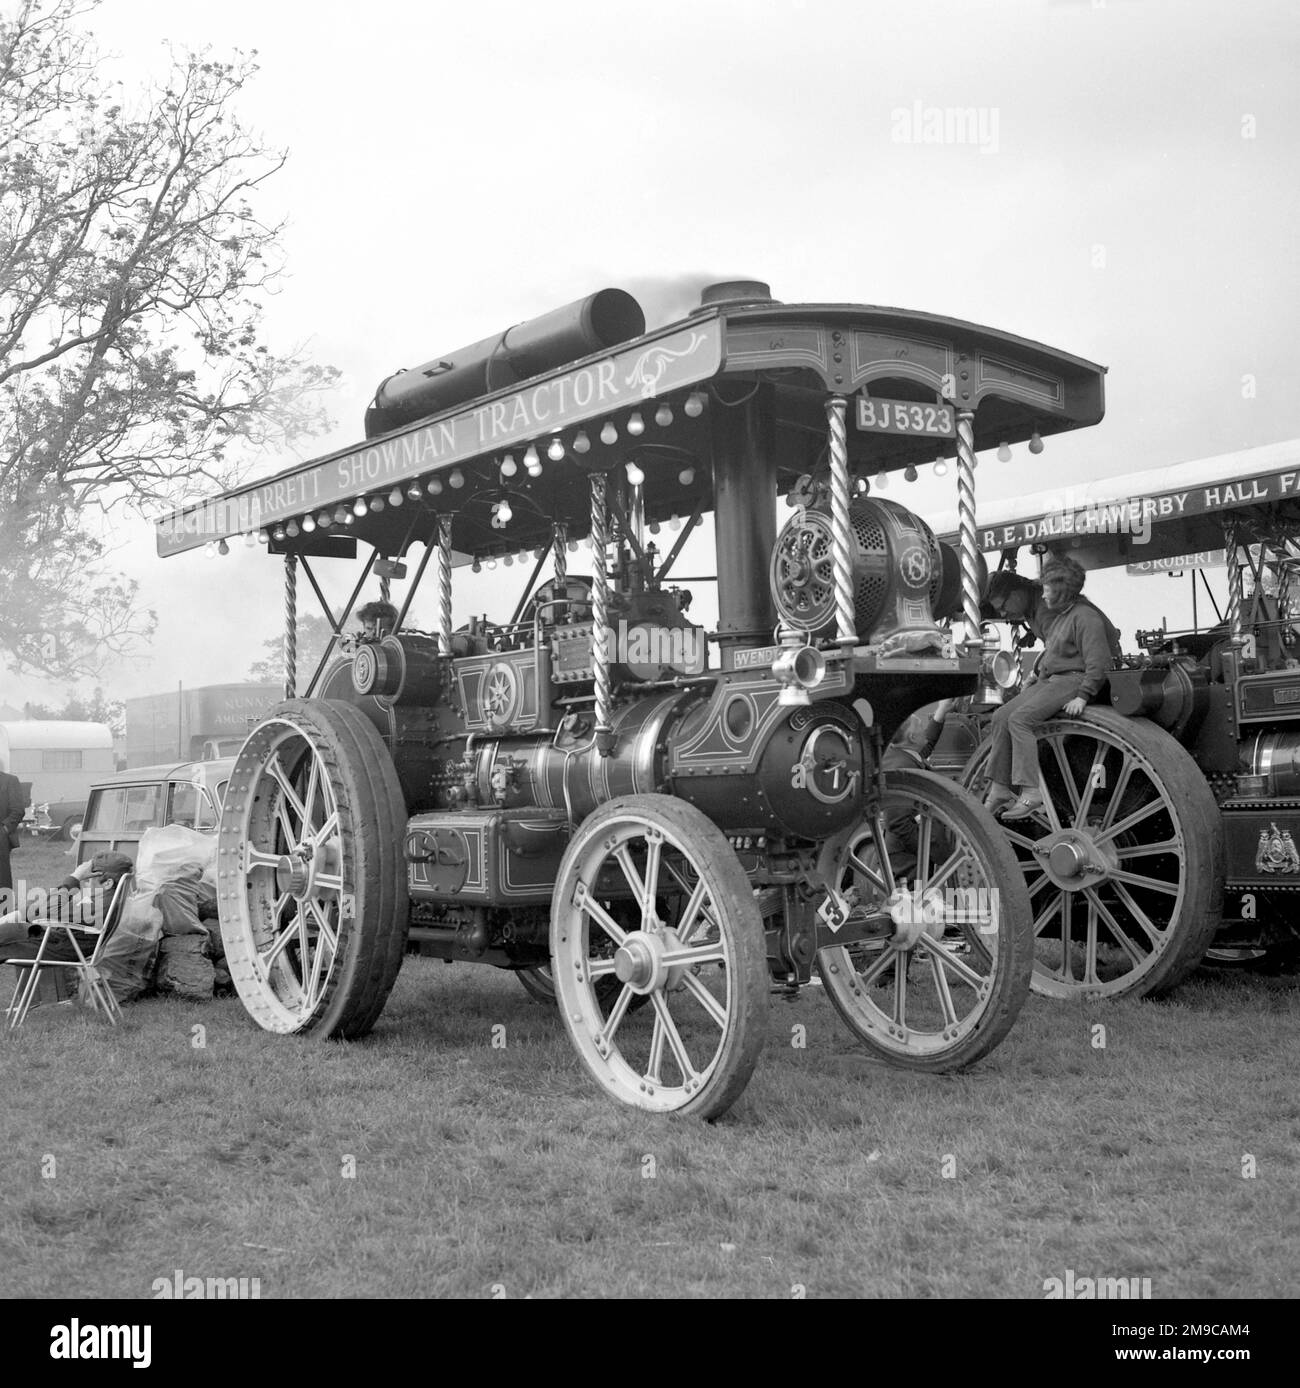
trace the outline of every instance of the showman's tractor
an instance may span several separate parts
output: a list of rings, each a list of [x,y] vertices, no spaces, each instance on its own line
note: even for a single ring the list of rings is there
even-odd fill
[[[769,992],[795,993],[817,965],[830,1000],[866,1046],[896,1064],[935,1072],[969,1065],[1004,1038],[1029,990],[1032,909],[1014,851],[972,794],[929,771],[883,772],[883,747],[913,709],[976,689],[982,660],[972,480],[975,450],[1091,425],[1103,415],[1103,369],[1032,341],[930,314],[855,305],[779,305],[758,282],[714,286],[690,317],[648,333],[637,302],[612,289],[382,382],[366,420],[366,441],[161,521],[160,553],[259,539],[285,562],[287,700],[264,718],[240,751],[222,813],[217,864],[221,929],[230,970],[247,1011],[268,1031],[359,1037],[375,1024],[407,950],[515,970],[531,992],[552,996],[582,1060],[612,1098],[646,1109],[716,1116],[741,1093],[758,1058]],[[294,615],[299,568],[323,600],[311,562],[355,555],[359,541],[371,551],[348,608],[375,577],[357,634],[332,619],[336,639],[301,699],[295,698]],[[903,505],[871,495],[871,479],[935,460],[954,456],[966,530],[955,550]],[[718,572],[688,581],[717,583],[717,630],[699,628],[674,566],[689,535],[712,510]],[[480,572],[517,558],[531,571],[509,616],[468,615],[486,591]],[[411,601],[430,562],[436,575],[436,629],[409,628]],[[389,600],[415,546],[423,550],[399,606]],[[959,640],[938,623],[957,615]],[[778,498],[794,509],[778,528]]]
[[[1125,656],[1082,718],[1057,717],[1044,726],[1038,741],[1043,813],[1004,829],[1022,865],[1034,912],[1034,990],[1053,997],[1114,997],[1164,994],[1202,962],[1287,966],[1300,944],[1300,527],[1300,447],[1286,443],[984,507],[977,532],[981,550],[1013,571],[1022,551],[1071,554],[1087,570],[1126,564],[1133,605],[1105,604],[1116,621],[1157,597],[1152,575],[1191,573],[1193,628],[1170,631],[1149,604]],[[979,791],[986,784],[988,747],[982,736],[995,701],[977,699],[948,717],[929,764]],[[1008,691],[1015,690],[1022,666],[1002,654],[997,673]],[[1226,601],[1221,609],[1206,574],[1226,572]],[[1199,622],[1198,589],[1214,609],[1214,622]],[[953,516],[935,519],[940,534],[958,525]]]

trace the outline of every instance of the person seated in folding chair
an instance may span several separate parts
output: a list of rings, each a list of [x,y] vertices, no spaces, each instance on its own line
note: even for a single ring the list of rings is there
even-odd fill
[[[126,855],[104,850],[84,862],[53,889],[33,894],[23,907],[0,918],[0,965],[8,961],[34,961],[39,951],[42,961],[54,964],[75,964],[83,961],[94,947],[75,940],[74,933],[83,926],[96,933],[123,877],[133,871],[134,865]],[[49,920],[68,922],[72,931],[56,930],[45,940]]]
[[[1065,556],[1051,559],[1042,570],[1043,601],[1052,620],[1046,629],[1045,648],[1035,671],[1019,694],[996,710],[990,725],[989,787],[984,806],[1004,820],[1029,819],[1043,808],[1043,798],[1040,790],[1037,733],[1042,724],[1059,712],[1078,718],[1106,681],[1119,650],[1118,631],[1101,610],[1080,595],[1086,573],[1076,560]]]
[[[106,909],[122,876],[132,871],[134,866],[130,858],[116,852],[102,851],[84,862],[54,888],[33,894],[22,909],[12,911],[0,918],[0,962],[17,957],[30,957],[30,951],[44,934],[46,921],[49,917],[76,925],[83,924],[98,930],[100,910]],[[71,942],[65,936],[47,948],[45,957],[54,960],[74,961],[78,956]]]

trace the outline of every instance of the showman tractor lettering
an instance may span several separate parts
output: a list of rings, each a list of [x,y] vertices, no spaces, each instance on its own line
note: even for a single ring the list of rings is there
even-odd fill
[[[1013,847],[973,795],[928,770],[884,771],[884,750],[899,725],[922,705],[975,692],[984,659],[978,613],[985,573],[974,533],[974,451],[1097,424],[1103,413],[1103,368],[1040,344],[935,314],[844,304],[782,305],[757,281],[713,285],[691,316],[650,332],[632,297],[611,289],[382,381],[366,416],[364,442],[164,518],[157,535],[164,556],[246,534],[283,561],[287,612],[286,700],[266,713],[238,752],[219,824],[218,895],[226,959],[245,1008],[267,1031],[357,1038],[375,1025],[407,951],[513,970],[530,993],[553,1002],[586,1069],[610,1098],[647,1110],[717,1116],[743,1092],[758,1057],[770,993],[795,995],[816,968],[834,1007],[869,1051],[923,1072],[962,1069],[1003,1040],[1028,993],[1034,910]],[[352,593],[361,632],[336,622],[333,647],[298,697],[292,638],[300,576],[320,595],[315,564],[366,556]],[[959,499],[968,518],[956,547],[877,485],[939,458],[956,460]],[[513,610],[484,617],[482,571],[519,560],[522,584]],[[674,572],[686,538],[711,514],[718,571],[686,579]],[[687,584],[717,583],[717,629],[697,625]],[[412,599],[431,568],[430,631],[411,626]]]

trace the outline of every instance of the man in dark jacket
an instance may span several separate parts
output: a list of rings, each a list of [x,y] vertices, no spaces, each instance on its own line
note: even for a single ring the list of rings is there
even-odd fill
[[[11,849],[19,846],[20,827],[27,805],[27,798],[17,777],[7,773],[0,763],[0,890],[12,889],[13,883],[10,856]]]
[[[1039,784],[1037,733],[1041,724],[1060,711],[1077,718],[1105,681],[1119,650],[1118,632],[1100,610],[1080,595],[1085,576],[1082,567],[1068,556],[1051,559],[1042,571],[1043,601],[1051,622],[1045,624],[1045,648],[1034,675],[1020,694],[997,710],[991,723],[990,783],[985,805],[1006,820],[1029,818],[1043,808]]]

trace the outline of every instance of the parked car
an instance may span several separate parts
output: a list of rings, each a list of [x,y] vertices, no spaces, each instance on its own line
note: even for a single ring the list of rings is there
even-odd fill
[[[114,850],[135,857],[141,835],[148,829],[174,823],[202,831],[215,831],[234,759],[227,759],[174,763],[121,771],[100,779],[90,790],[84,822],[78,841],[77,861],[81,862],[103,850]]]

